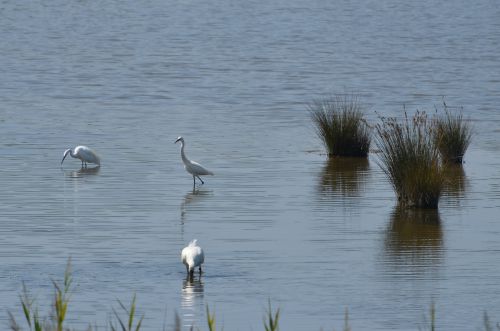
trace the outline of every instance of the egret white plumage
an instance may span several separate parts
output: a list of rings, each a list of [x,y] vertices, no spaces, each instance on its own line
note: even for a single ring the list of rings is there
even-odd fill
[[[200,274],[202,273],[201,264],[205,263],[204,262],[204,254],[203,250],[197,243],[197,239],[195,239],[190,242],[188,246],[182,249],[181,256],[182,263],[186,266],[186,270],[189,277],[192,278],[194,274],[194,268],[199,267]]]
[[[86,146],[80,146],[82,145],[78,146],[77,146],[73,149],[69,149],[65,150],[61,164],[62,166],[64,159],[67,157],[68,153],[71,157],[76,158],[81,160],[81,164],[82,168],[87,166],[87,163],[92,163],[96,164],[100,167],[100,159],[98,155],[91,149]]]
[[[179,136],[175,142],[176,143],[180,141],[181,143],[181,157],[184,164],[185,170],[193,176],[193,185],[195,185],[195,181],[197,177],[200,180],[203,185],[204,181],[200,178],[200,176],[207,175],[213,175],[213,173],[205,168],[197,162],[189,160],[186,156],[184,152],[185,143],[183,137]]]

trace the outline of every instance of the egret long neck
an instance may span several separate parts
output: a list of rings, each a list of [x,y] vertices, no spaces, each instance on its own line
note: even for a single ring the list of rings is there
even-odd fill
[[[188,164],[189,162],[189,161],[185,155],[184,149],[185,145],[183,141],[181,141],[181,157],[183,161],[184,164]]]

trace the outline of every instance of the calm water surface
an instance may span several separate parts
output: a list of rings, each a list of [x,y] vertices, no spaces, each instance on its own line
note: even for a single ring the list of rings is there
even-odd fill
[[[260,330],[268,299],[282,309],[282,330],[340,329],[346,307],[354,330],[417,330],[434,300],[440,330],[475,329],[481,325],[483,311],[488,311],[494,321],[500,320],[500,155],[500,56],[500,7],[497,1],[414,2],[394,1],[200,1],[30,0],[0,2],[0,324],[6,329],[8,309],[21,317],[17,298],[24,281],[42,305],[51,298],[51,279],[61,279],[68,257],[72,256],[75,286],[69,313],[70,324],[82,329],[93,320],[103,329],[117,299],[127,302],[137,293],[138,308],[145,313],[144,330],[158,330],[172,323],[177,310],[185,326],[204,326],[206,305],[216,312],[218,325],[228,330]],[[463,168],[454,169],[438,212],[398,210],[392,189],[377,165],[374,152],[367,161],[346,160],[328,163],[308,117],[307,104],[317,98],[344,92],[358,92],[372,122],[378,114],[401,116],[404,108],[434,111],[445,99],[448,105],[464,107],[464,113],[474,121],[475,134]],[[179,262],[180,249],[195,237],[206,250],[205,274],[193,283],[185,283],[185,267]],[[187,155],[217,173],[193,191],[191,178],[184,172],[175,138],[185,136]],[[102,158],[102,168],[81,170],[79,161],[69,158],[60,169],[63,150],[83,143],[96,149]]]

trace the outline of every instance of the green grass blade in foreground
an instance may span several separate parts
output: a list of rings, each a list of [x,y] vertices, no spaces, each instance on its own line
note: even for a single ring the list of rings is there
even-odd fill
[[[33,303],[33,299],[30,299],[28,291],[24,282],[23,283],[23,293],[21,296],[21,303],[25,318],[29,326],[29,327],[31,331],[32,326],[31,317],[31,310]]]
[[[264,320],[264,326],[266,331],[274,331],[278,330],[279,324],[280,311],[279,307],[273,315],[272,305],[271,307],[271,302],[269,299],[268,306],[268,310],[266,314],[266,318]]]
[[[51,315],[45,318],[39,318],[38,310],[34,308],[34,300],[31,299],[25,286],[21,297],[22,313],[25,318],[30,331],[57,331],[61,325],[57,323],[56,316]],[[123,303],[117,301],[126,314],[126,320],[122,320],[118,313],[113,309],[114,314],[119,324],[119,329],[111,322],[109,325],[110,330],[115,331],[119,330],[123,331],[140,331],[144,318],[144,314],[134,326],[134,323],[137,312],[136,305],[136,295],[134,294],[129,310]],[[279,320],[281,316],[280,308],[273,312],[270,300],[268,301],[268,309],[264,318],[264,329],[267,331],[274,331],[279,330]],[[71,273],[68,267],[65,279],[65,286],[61,287],[57,282],[52,283],[57,288],[56,292],[61,290],[61,297],[68,298],[71,291]],[[436,310],[433,302],[430,310],[430,324],[426,319],[425,324],[425,329],[436,330]],[[493,325],[486,312],[483,317],[483,325],[486,331],[495,330],[500,331],[500,324]],[[24,329],[17,322],[13,314],[8,311],[9,321],[9,329],[12,331],[23,331]],[[208,329],[210,331],[216,331],[215,317],[215,313],[211,314],[207,305],[206,309]],[[345,310],[343,331],[351,331],[349,320],[348,309]],[[182,330],[182,324],[178,314],[176,314],[174,328],[174,330]],[[97,326],[93,328],[89,326],[87,331],[97,330]],[[64,331],[76,329],[65,326]],[[68,299],[60,301],[69,303]],[[55,302],[50,303],[54,308]],[[195,329],[192,325],[189,330]]]
[[[210,331],[214,331],[216,330],[215,317],[215,313],[211,315],[209,309],[208,304],[206,308],[207,319],[207,323],[209,330]]]
[[[346,307],[344,318],[344,327],[343,331],[351,331],[351,328],[349,324],[349,317],[348,310]]]
[[[71,259],[69,259],[66,268],[64,276],[63,285],[65,285],[61,288],[57,282],[53,281],[53,283],[55,290],[54,299],[55,315],[57,328],[55,329],[58,331],[63,331],[63,326],[66,315],[70,297],[70,293],[72,281],[71,272]]]
[[[113,311],[115,317],[120,326],[122,331],[139,331],[141,327],[144,318],[143,314],[134,328],[134,320],[136,313],[136,296],[134,293],[130,306],[129,310],[119,299],[118,302],[121,308],[125,313],[127,320],[125,322],[114,308]],[[110,327],[112,331],[116,331],[116,328],[111,321],[110,323]]]

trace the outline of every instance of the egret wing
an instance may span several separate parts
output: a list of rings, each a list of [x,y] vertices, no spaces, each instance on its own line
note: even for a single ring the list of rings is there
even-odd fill
[[[185,264],[187,264],[187,255],[189,248],[190,247],[186,247],[182,250],[181,255],[181,261]]]
[[[213,173],[198,163],[194,161],[191,161],[189,165],[191,171],[190,172],[195,175],[213,175]]]
[[[78,146],[76,150],[75,149],[75,153],[81,156],[81,157],[84,161],[89,163],[100,164],[100,159],[94,151],[87,147],[83,146]]]
[[[195,248],[194,261],[194,265],[196,266],[200,266],[203,262],[204,264],[204,253],[201,247],[195,247],[194,250]]]

